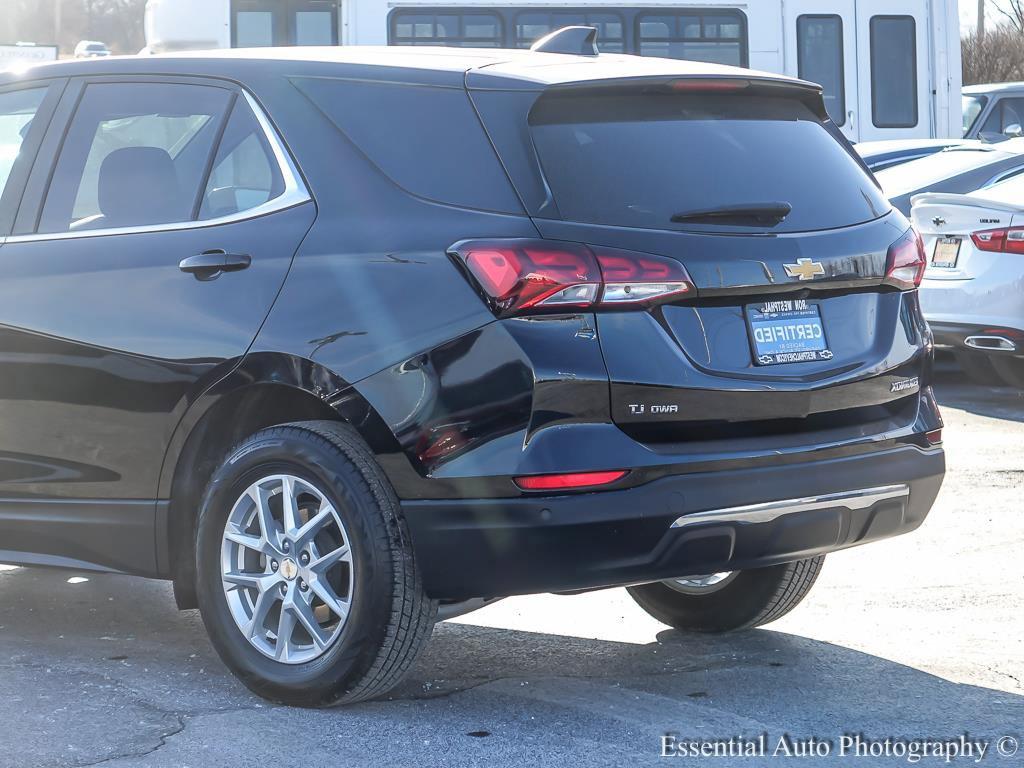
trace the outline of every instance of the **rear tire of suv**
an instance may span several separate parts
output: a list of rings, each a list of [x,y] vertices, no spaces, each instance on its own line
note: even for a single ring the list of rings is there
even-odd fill
[[[211,480],[200,511],[197,546],[197,590],[203,621],[221,659],[253,692],[272,700],[297,706],[326,706],[378,697],[398,684],[431,635],[438,605],[425,596],[398,499],[368,447],[349,426],[323,421],[297,423],[266,429],[248,438],[230,455]]]
[[[693,588],[680,589],[679,584],[669,581],[631,587],[627,590],[639,606],[658,621],[683,631],[721,633],[753,628],[776,620],[795,608],[807,594],[817,579],[824,561],[824,555],[810,559],[763,568],[736,572],[728,579],[703,589]]]

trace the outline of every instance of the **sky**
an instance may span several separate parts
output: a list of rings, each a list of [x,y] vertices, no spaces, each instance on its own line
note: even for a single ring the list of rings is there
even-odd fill
[[[975,27],[977,19],[977,0],[959,0],[961,29],[966,31]],[[994,7],[998,4],[999,0],[986,0],[989,7],[986,17],[989,24],[997,23],[1004,18]]]

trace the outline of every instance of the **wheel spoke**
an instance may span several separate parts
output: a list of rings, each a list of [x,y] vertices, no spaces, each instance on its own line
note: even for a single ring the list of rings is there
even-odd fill
[[[281,481],[282,487],[282,515],[284,530],[286,534],[291,534],[299,528],[299,518],[297,506],[297,501],[295,493],[295,479],[289,476],[284,476]]]
[[[332,587],[326,582],[318,578],[310,581],[310,587],[316,595],[327,607],[332,612],[343,622],[347,617],[350,605],[348,600],[341,600],[335,593]]]
[[[269,589],[259,593],[255,603],[251,619],[246,632],[246,636],[251,640],[266,629],[265,626],[266,619],[277,598],[274,590]]]
[[[282,603],[278,625],[276,642],[275,647],[275,658],[279,660],[287,660],[289,652],[291,640],[296,621],[294,612],[288,609],[288,605],[287,600]]]
[[[326,501],[322,503],[318,513],[311,518],[293,536],[297,547],[303,547],[306,541],[314,536],[326,525],[334,519],[334,509]]]
[[[263,536],[257,536],[249,534],[236,530],[228,530],[225,533],[225,538],[245,548],[263,553],[265,551],[267,542]]]
[[[237,571],[230,571],[222,575],[224,581],[238,588],[245,588],[254,589],[259,593],[264,593],[269,589],[280,579],[275,575],[270,575],[262,573],[253,573]]]
[[[266,493],[258,483],[249,488],[248,494],[255,504],[256,514],[264,541],[273,546],[278,545],[279,539],[277,524],[271,513]]]
[[[298,596],[291,604],[289,608],[294,614],[296,619],[303,627],[310,636],[318,649],[325,647],[329,639],[320,626],[313,613],[311,605],[305,601],[304,597]]]
[[[310,570],[319,574],[324,573],[334,565],[341,562],[351,562],[351,555],[349,547],[345,544],[311,562],[309,566]]]

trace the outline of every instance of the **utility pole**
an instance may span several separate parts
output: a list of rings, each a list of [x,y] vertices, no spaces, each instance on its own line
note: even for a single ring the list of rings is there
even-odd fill
[[[978,0],[977,23],[977,36],[979,41],[983,39],[985,34],[985,7],[986,5],[985,0]]]

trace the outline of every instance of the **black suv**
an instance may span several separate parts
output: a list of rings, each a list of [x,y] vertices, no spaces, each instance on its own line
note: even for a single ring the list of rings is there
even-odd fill
[[[930,385],[932,345],[915,290],[925,265],[919,239],[901,214],[894,212],[825,111],[820,88],[801,81],[714,65],[579,52],[348,48],[239,51],[55,63],[0,76],[0,562],[88,568],[171,579],[180,608],[197,607],[223,660],[252,690],[276,700],[313,705],[362,700],[388,691],[410,666],[437,621],[503,596],[623,586],[654,617],[679,629],[716,632],[761,625],[792,609],[814,583],[825,553],[911,531],[923,522],[944,476],[940,418]]]

